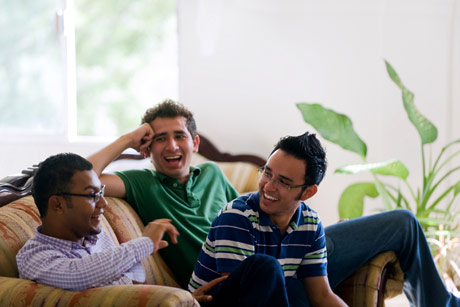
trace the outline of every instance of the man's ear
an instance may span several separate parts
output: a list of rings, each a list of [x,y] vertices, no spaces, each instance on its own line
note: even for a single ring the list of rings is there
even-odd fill
[[[52,212],[56,214],[62,214],[64,211],[66,206],[62,197],[61,196],[53,195],[49,198],[48,203],[48,213]]]
[[[314,196],[317,192],[317,190],[318,186],[316,185],[309,185],[302,194],[300,198],[300,200],[304,201]]]
[[[193,140],[194,147],[193,148],[193,152],[198,152],[199,147],[200,139],[198,135],[196,135]]]

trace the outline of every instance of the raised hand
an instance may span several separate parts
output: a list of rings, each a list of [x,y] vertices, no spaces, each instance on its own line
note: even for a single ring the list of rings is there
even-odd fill
[[[146,158],[149,154],[149,147],[152,141],[154,134],[152,127],[148,123],[144,123],[136,129],[129,133],[124,136],[129,139],[130,147],[141,153]]]
[[[153,253],[157,252],[160,249],[164,248],[168,246],[168,242],[162,239],[166,231],[170,237],[173,244],[177,244],[177,238],[179,235],[179,233],[175,227],[171,224],[171,220],[167,219],[158,219],[149,223],[145,228],[142,235],[149,237],[153,241],[154,245],[154,249]]]

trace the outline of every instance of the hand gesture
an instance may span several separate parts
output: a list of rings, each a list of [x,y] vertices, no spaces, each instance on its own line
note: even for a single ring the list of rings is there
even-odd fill
[[[153,241],[154,245],[154,249],[153,253],[157,252],[160,249],[164,248],[168,246],[168,242],[162,239],[166,231],[171,239],[172,243],[177,244],[177,236],[179,236],[179,233],[175,227],[171,224],[171,220],[167,219],[158,219],[149,223],[145,228],[142,235],[148,237]]]
[[[200,303],[209,302],[213,299],[211,295],[207,295],[207,293],[213,289],[228,277],[228,274],[227,276],[223,276],[215,279],[204,285],[199,288],[192,293],[193,297]]]
[[[152,128],[148,123],[144,123],[136,129],[125,135],[130,141],[130,147],[141,153],[146,158],[149,154],[149,148],[152,142],[153,136],[154,136],[154,132]]]

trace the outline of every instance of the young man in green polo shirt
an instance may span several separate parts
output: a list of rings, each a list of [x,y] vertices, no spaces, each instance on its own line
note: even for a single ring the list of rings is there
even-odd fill
[[[214,162],[208,162],[195,166],[190,166],[192,154],[198,150],[199,137],[196,133],[196,125],[191,113],[181,105],[171,101],[166,101],[147,111],[139,128],[123,136],[88,159],[92,164],[102,183],[106,185],[106,195],[124,198],[134,207],[145,224],[159,217],[170,218],[180,233],[179,244],[172,244],[160,254],[173,272],[179,284],[185,288],[192,273],[201,246],[209,231],[211,223],[222,206],[239,196],[237,192],[219,168]],[[103,169],[127,148],[133,148],[150,157],[156,169],[131,170],[109,174],[102,174]]]

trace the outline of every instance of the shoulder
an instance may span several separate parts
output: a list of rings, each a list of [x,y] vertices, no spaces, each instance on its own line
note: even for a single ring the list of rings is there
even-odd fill
[[[33,259],[42,258],[46,258],[50,254],[55,254],[60,252],[60,248],[56,245],[52,239],[48,241],[44,240],[40,235],[38,235],[28,240],[20,250],[16,256],[17,261],[19,266],[22,262],[29,261]]]
[[[206,161],[195,166],[201,170],[201,172],[219,174],[223,174],[223,173],[219,166],[216,162],[212,161]]]
[[[300,213],[298,221],[298,226],[297,230],[302,231],[307,231],[311,232],[312,231],[320,233],[324,232],[323,227],[320,218],[317,212],[302,202],[300,208]]]
[[[156,171],[153,169],[129,169],[131,170],[117,171],[116,170],[115,174],[120,177],[127,177],[146,176],[156,176]]]
[[[302,202],[300,207],[302,216],[312,222],[320,223],[320,218],[318,213],[314,210],[309,207],[309,206]]]
[[[130,188],[132,186],[140,186],[151,185],[156,179],[156,181],[160,180],[157,172],[153,169],[131,169],[133,170],[128,170],[117,172],[114,174],[121,178],[124,183],[126,188]]]
[[[235,219],[242,219],[251,220],[253,216],[257,216],[259,215],[257,207],[254,204],[255,198],[258,196],[254,193],[249,193],[249,194],[241,196],[235,199],[223,207],[219,212],[216,219],[224,220]]]

